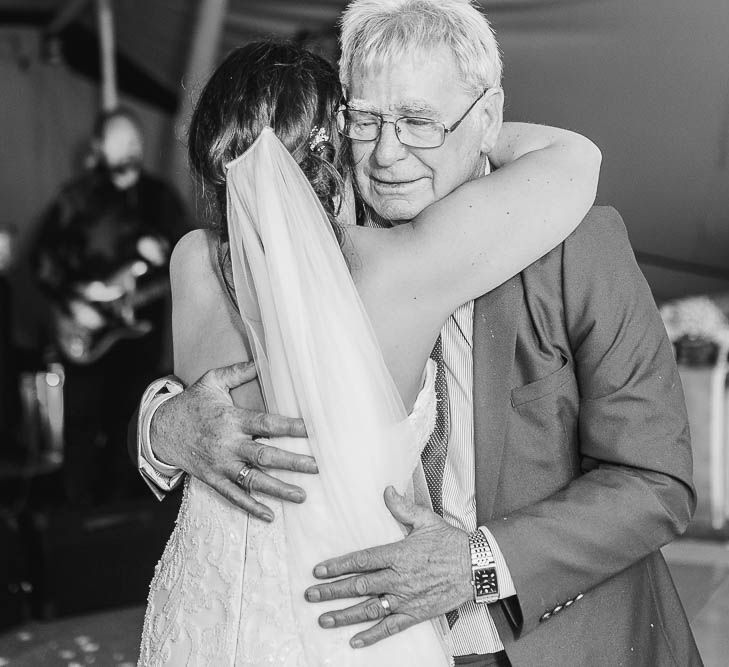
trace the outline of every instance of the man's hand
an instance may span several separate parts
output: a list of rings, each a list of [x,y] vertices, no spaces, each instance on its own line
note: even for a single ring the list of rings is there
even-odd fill
[[[325,561],[315,567],[314,576],[320,579],[329,579],[346,575],[353,576],[310,587],[305,593],[307,601],[314,602],[336,599],[364,597],[368,599],[346,609],[328,612],[319,617],[320,626],[327,628],[379,620],[376,624],[354,636],[349,643],[355,648],[368,646],[418,623],[453,610],[472,598],[470,553],[467,533],[451,526],[429,509],[409,502],[389,486],[385,492],[385,503],[393,516],[410,529],[408,536],[399,542],[367,549]],[[386,612],[380,599],[381,594],[389,605],[391,613]]]
[[[298,503],[305,501],[305,493],[300,487],[288,484],[267,473],[273,468],[314,474],[318,472],[315,460],[311,457],[292,453],[258,441],[258,437],[307,437],[303,420],[239,408],[233,402],[229,390],[256,379],[254,362],[237,364],[209,371],[182,392],[164,403],[155,413],[151,423],[150,438],[154,453],[162,460],[205,482],[232,503],[261,519],[271,521],[274,515],[270,508],[251,497],[251,491]],[[237,475],[246,462],[256,466],[245,478],[245,489],[235,483]]]

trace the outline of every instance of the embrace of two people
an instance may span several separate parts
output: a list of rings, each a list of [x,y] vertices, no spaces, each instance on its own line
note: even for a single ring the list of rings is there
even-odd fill
[[[180,516],[152,581],[140,652],[142,665],[515,665],[701,665],[688,622],[659,549],[686,529],[695,504],[688,421],[671,347],[617,211],[593,206],[602,156],[590,140],[561,129],[502,122],[501,56],[486,16],[468,0],[353,0],[342,15],[340,76],[325,60],[291,45],[258,42],[234,50],[211,76],[198,101],[189,132],[190,162],[218,207],[219,221],[211,230],[191,232],[176,247],[171,264],[175,374],[149,385],[133,424],[134,457],[158,498],[186,478]]]

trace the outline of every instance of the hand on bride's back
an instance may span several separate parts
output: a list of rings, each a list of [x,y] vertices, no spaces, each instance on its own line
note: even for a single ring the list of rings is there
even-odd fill
[[[270,474],[277,469],[309,473],[318,473],[315,459],[278,448],[260,438],[291,437],[306,437],[306,430],[302,420],[234,406],[230,390],[256,379],[255,364],[246,362],[211,370],[180,393],[163,404],[154,415],[151,426],[151,444],[157,457],[203,481],[234,504],[263,520],[273,520],[272,509],[250,496],[252,490],[260,498],[262,494],[293,502],[303,502],[306,496],[301,488],[283,482]],[[254,466],[239,484],[235,481],[245,464]]]

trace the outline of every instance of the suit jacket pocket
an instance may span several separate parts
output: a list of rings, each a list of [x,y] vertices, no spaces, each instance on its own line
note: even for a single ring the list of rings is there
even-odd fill
[[[563,357],[564,363],[562,367],[548,375],[526,385],[512,389],[511,394],[511,405],[515,407],[540,399],[552,393],[574,378],[573,365],[569,359]]]
[[[501,479],[521,479],[521,484],[509,485],[508,511],[519,509],[551,495],[569,483],[579,472],[579,451],[577,429],[577,416],[579,398],[573,363],[562,356],[562,366],[533,382],[513,389],[511,393],[512,408],[507,429],[507,444],[504,449]]]

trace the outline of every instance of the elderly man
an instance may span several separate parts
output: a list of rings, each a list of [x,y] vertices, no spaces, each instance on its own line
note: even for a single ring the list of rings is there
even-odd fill
[[[423,464],[430,473],[430,504],[411,505],[387,493],[388,508],[411,531],[402,541],[332,558],[314,569],[322,583],[305,591],[308,601],[365,598],[319,617],[322,627],[371,622],[352,637],[352,647],[369,645],[418,622],[446,613],[451,628],[447,638],[457,664],[494,665],[701,664],[694,642],[659,548],[684,530],[694,506],[690,445],[683,397],[671,351],[649,291],[635,263],[622,222],[613,209],[594,209],[568,241],[493,292],[461,307],[447,321],[441,334],[449,411],[437,426],[448,435],[444,466],[433,475],[433,447],[426,447]],[[452,0],[355,0],[344,13],[340,70],[348,101],[338,115],[340,131],[352,141],[355,177],[361,198],[380,218],[393,222],[408,220],[464,182],[478,176],[503,107],[498,49],[486,19],[470,3]],[[271,520],[270,510],[249,495],[250,490],[301,503],[302,492],[275,479],[274,468],[316,471],[315,463],[254,439],[259,436],[303,435],[302,423],[231,405],[227,390],[251,378],[250,371],[232,367],[212,371],[184,391],[169,378],[152,386],[143,399],[138,428],[140,467],[150,483],[166,491],[185,469],[257,516]],[[446,139],[440,147],[413,148],[400,141],[400,127],[432,119],[446,125]],[[475,124],[457,129],[467,100],[488,118],[483,136]]]

